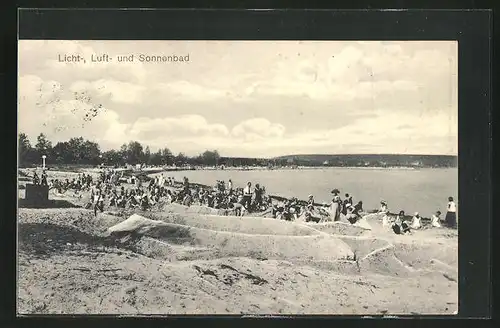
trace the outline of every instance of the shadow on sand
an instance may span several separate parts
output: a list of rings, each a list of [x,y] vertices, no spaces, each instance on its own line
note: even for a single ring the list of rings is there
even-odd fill
[[[66,200],[48,200],[41,202],[35,202],[29,201],[23,198],[19,198],[18,204],[19,208],[37,208],[41,209],[46,208],[81,208],[81,206],[72,203]]]
[[[134,251],[133,242],[122,241],[112,236],[99,236],[93,235],[80,231],[75,227],[58,225],[50,223],[20,223],[18,228],[19,250],[28,253],[35,258],[43,259],[73,249],[75,245],[81,245],[86,250],[93,250],[97,252],[106,252],[105,247],[120,248],[126,250]]]

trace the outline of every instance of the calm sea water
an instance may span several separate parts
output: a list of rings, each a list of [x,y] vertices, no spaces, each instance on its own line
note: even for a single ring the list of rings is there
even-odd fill
[[[334,188],[340,189],[342,197],[346,193],[352,195],[355,202],[362,200],[365,210],[376,209],[382,199],[387,201],[391,212],[403,210],[410,215],[417,211],[423,216],[428,217],[434,212],[439,210],[444,214],[446,210],[447,198],[451,196],[458,200],[458,169],[418,169],[414,170],[402,169],[386,169],[327,168],[323,169],[279,170],[239,171],[226,170],[166,172],[166,176],[172,176],[179,180],[186,176],[190,181],[214,186],[216,180],[225,180],[232,179],[234,186],[243,186],[249,181],[265,186],[268,194],[275,194],[290,197],[294,196],[306,200],[309,194],[313,194],[317,202],[328,202],[331,198],[330,191]]]

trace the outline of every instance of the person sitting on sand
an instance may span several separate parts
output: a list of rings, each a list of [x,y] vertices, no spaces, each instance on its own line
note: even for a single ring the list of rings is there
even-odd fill
[[[298,219],[298,216],[300,212],[295,206],[290,206],[292,207],[288,207],[287,213],[289,214],[289,221],[296,220]]]
[[[281,218],[282,220],[291,221],[292,219],[292,215],[290,205],[290,201],[288,200],[283,207],[283,211],[281,213]]]
[[[125,195],[120,195],[117,199],[116,204],[118,207],[125,208],[126,204],[126,199]]]
[[[268,209],[273,207],[273,203],[271,197],[267,196],[265,198],[266,206],[267,210]]]
[[[361,201],[357,201],[359,202],[354,205],[354,207],[355,211],[360,215],[363,211],[363,202]]]
[[[146,193],[144,193],[141,197],[140,202],[140,206],[142,211],[145,211],[149,209],[150,207],[150,205],[148,197]]]
[[[244,209],[243,205],[238,202],[232,202],[229,206],[229,208],[233,210],[235,214],[235,216],[243,216],[244,210]]]
[[[277,203],[271,203],[271,213],[273,218],[277,219],[280,212],[280,209]]]
[[[274,205],[273,206],[273,210],[274,216],[276,219],[283,220],[285,219],[284,214],[286,211],[286,207],[287,201],[282,201],[284,202],[280,202]]]
[[[395,223],[400,225],[403,221],[404,220],[405,212],[402,210],[401,210],[396,217],[394,221]]]
[[[298,216],[299,214],[300,216],[301,210],[298,199],[295,197],[293,197],[290,201],[290,206],[291,212],[295,220]]]
[[[320,219],[322,218],[313,216],[311,212],[310,211],[306,211],[304,215],[305,217],[305,221],[307,222],[311,222],[318,223],[322,220]]]
[[[76,191],[80,191],[82,188],[82,184],[80,180],[77,180],[76,183]]]
[[[378,213],[388,213],[388,209],[387,202],[383,200],[380,203],[381,205],[378,211]]]
[[[403,221],[401,224],[401,229],[403,234],[411,234],[411,229],[409,225],[406,221]]]
[[[171,204],[173,200],[173,196],[171,190],[167,190],[165,197],[166,199],[167,204]]]
[[[147,187],[149,191],[151,191],[153,187],[156,183],[155,184],[156,177],[155,179],[151,179],[149,182]]]
[[[220,191],[216,191],[215,194],[213,206],[213,208],[218,209],[220,209],[222,204],[222,193]]]
[[[440,217],[441,213],[442,212],[438,211],[436,213],[432,215],[431,219],[431,223],[432,227],[441,227],[440,220],[441,220]]]
[[[348,211],[348,209],[352,204],[352,197],[347,193],[346,192],[344,201],[342,203],[342,214],[346,215]]]
[[[347,207],[347,212],[345,216],[348,221],[352,224],[356,223],[361,217],[361,212],[363,211],[362,202],[363,201],[359,201],[356,205],[349,205],[348,209]]]
[[[193,189],[192,196],[192,202],[195,203],[202,205],[200,203],[200,193],[199,188],[194,187],[196,188]]]
[[[325,221],[330,215],[330,214],[328,210],[329,208],[329,204],[325,202],[324,201],[321,205],[316,207],[317,211],[320,215],[323,218],[320,220]]]
[[[134,190],[132,190],[128,198],[127,203],[129,207],[130,208],[134,208],[138,206],[139,204]]]
[[[192,197],[190,192],[189,192],[185,194],[183,200],[182,199],[182,204],[185,206],[191,206],[192,202]]]
[[[349,206],[347,209],[347,211],[345,217],[351,224],[353,224],[357,222],[359,218],[359,216],[358,212],[354,206],[350,205]]]
[[[307,206],[307,210],[311,212],[314,210],[314,204],[315,202],[314,197],[311,193],[308,198]]]
[[[412,219],[411,226],[412,229],[420,229],[422,226],[421,222],[421,218],[418,212],[415,212],[415,213]]]
[[[407,223],[404,221],[405,213],[403,210],[401,210],[392,224],[391,227],[395,234],[405,234],[410,232],[410,229]]]

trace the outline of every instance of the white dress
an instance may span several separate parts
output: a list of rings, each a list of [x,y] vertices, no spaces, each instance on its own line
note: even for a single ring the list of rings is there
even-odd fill
[[[388,210],[386,205],[382,205],[379,210],[378,212],[381,213],[387,213],[388,211]]]
[[[431,221],[432,226],[435,227],[441,227],[441,225],[439,221],[440,221],[438,216],[434,215],[433,214]]]
[[[390,225],[389,219],[387,215],[384,215],[383,219],[382,220],[382,225],[385,227]]]
[[[421,218],[416,216],[415,215],[412,219],[412,221],[411,228],[414,229],[419,229],[421,226]]]

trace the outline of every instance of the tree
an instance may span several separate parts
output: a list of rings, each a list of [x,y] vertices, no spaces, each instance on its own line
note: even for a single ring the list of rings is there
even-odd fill
[[[162,164],[166,165],[170,165],[174,164],[174,156],[170,150],[170,149],[166,148],[161,149],[160,151]]]
[[[128,146],[127,144],[123,144],[118,152],[121,157],[123,162],[129,164],[128,161]]]
[[[69,143],[67,142],[59,142],[53,147],[52,152],[53,161],[59,164],[62,164],[73,163],[74,161],[70,147]]]
[[[84,158],[84,154],[82,153],[84,141],[83,137],[77,137],[69,139],[68,144],[70,153],[71,163],[80,163],[82,162]]]
[[[111,166],[118,165],[122,165],[126,162],[125,161],[120,151],[112,150],[108,150],[110,151],[103,152],[102,155],[102,162],[106,164],[107,165],[113,165]]]
[[[35,153],[33,148],[32,147],[28,137],[25,133],[19,133],[18,147],[19,165],[23,167],[25,167],[29,165],[30,164],[34,163],[36,154]]]
[[[97,143],[87,140],[86,139],[81,146],[80,151],[80,155],[81,163],[84,164],[88,164],[97,165],[100,161],[100,156],[101,154],[100,147]]]
[[[162,159],[162,154],[161,150],[159,150],[151,155],[150,161],[151,165],[159,166],[164,164],[163,160]]]
[[[175,158],[175,164],[179,166],[186,164],[188,160],[188,158],[184,153],[180,152]]]
[[[144,154],[143,147],[139,142],[135,141],[130,141],[127,147],[127,162],[130,164],[141,164],[143,159],[144,159]]]
[[[218,164],[220,157],[220,156],[217,150],[209,151],[208,150],[201,154],[201,160],[202,164],[212,166],[218,165]]]
[[[39,156],[46,155],[52,150],[52,144],[46,137],[42,132],[37,138],[37,143],[35,146],[35,148]]]
[[[143,162],[149,165],[151,165],[151,152],[149,146],[146,146],[144,153],[144,155]]]

